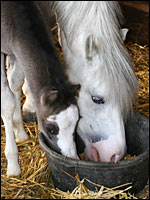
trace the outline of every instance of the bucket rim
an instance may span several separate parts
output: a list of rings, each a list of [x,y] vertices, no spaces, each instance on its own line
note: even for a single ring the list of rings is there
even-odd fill
[[[119,162],[115,163],[98,162],[94,162],[89,160],[88,161],[84,160],[79,160],[67,157],[58,153],[54,151],[49,147],[45,144],[44,139],[45,136],[44,135],[41,131],[38,136],[39,138],[39,142],[42,148],[48,156],[54,160],[56,159],[60,161],[62,163],[66,165],[64,166],[73,167],[82,167],[84,168],[88,166],[88,168],[92,167],[93,168],[107,168],[112,169],[117,168],[117,169],[125,167],[127,168],[137,164],[137,163],[142,162],[149,158],[149,147],[142,153],[134,158],[127,160],[120,160]]]

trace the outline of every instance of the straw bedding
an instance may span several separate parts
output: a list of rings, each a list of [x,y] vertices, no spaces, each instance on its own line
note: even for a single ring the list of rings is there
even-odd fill
[[[29,140],[18,144],[19,158],[19,163],[21,167],[22,173],[19,177],[6,177],[6,170],[7,162],[4,154],[5,142],[5,132],[3,123],[1,120],[1,199],[58,199],[62,198],[71,199],[108,199],[112,198],[119,199],[138,199],[136,198],[145,199],[149,199],[149,184],[148,182],[143,191],[136,197],[129,194],[128,190],[131,186],[127,182],[126,189],[122,190],[119,189],[120,186],[110,189],[103,186],[99,186],[94,183],[95,187],[100,188],[93,191],[89,191],[84,185],[84,180],[80,180],[78,174],[74,177],[77,181],[78,185],[73,191],[69,191],[65,192],[55,189],[53,185],[50,184],[50,181],[48,165],[45,154],[41,149],[38,140],[38,127],[36,123],[24,123],[24,127],[30,138]],[[135,106],[135,110],[136,110],[149,118],[149,48],[145,46],[141,46],[135,43],[127,42],[126,47],[133,59],[133,65],[140,84],[140,90],[139,88],[138,98]],[[61,59],[63,59],[62,51],[58,43],[56,32],[56,26],[53,29],[55,43],[58,51],[59,51]],[[22,98],[21,100],[23,105],[25,98],[22,94]]]

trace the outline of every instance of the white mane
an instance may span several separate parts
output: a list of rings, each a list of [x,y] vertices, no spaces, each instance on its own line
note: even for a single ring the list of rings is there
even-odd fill
[[[100,62],[103,60],[103,67],[99,67],[99,70],[95,73],[96,77],[91,77],[94,81],[99,82],[99,87],[102,81],[106,84],[107,88],[107,93],[108,99],[119,105],[122,112],[125,117],[128,112],[132,106],[133,101],[136,97],[137,85],[137,80],[135,75],[131,66],[131,61],[130,57],[124,47],[120,32],[121,28],[120,29],[119,21],[121,23],[123,19],[122,15],[121,10],[117,1],[59,1],[54,3],[53,7],[56,11],[59,23],[61,29],[66,26],[69,27],[67,34],[70,36],[67,36],[68,43],[71,47],[73,41],[77,38],[80,33],[82,26],[86,27],[87,38],[92,33],[94,43],[98,49],[99,57]],[[85,49],[83,46],[83,50]]]

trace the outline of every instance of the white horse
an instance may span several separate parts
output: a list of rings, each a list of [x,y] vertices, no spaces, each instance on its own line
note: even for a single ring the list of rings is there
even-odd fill
[[[49,27],[48,19],[52,16],[51,9],[56,13],[57,19],[60,29],[60,35],[64,58],[67,68],[67,73],[71,82],[81,84],[81,89],[79,95],[78,104],[81,117],[77,128],[77,132],[85,145],[85,152],[89,158],[94,161],[98,161],[99,156],[102,162],[117,162],[123,157],[126,152],[126,140],[125,136],[124,123],[135,99],[138,87],[137,79],[131,65],[131,59],[124,46],[123,39],[125,39],[125,31],[121,31],[120,23],[123,18],[119,4],[115,1],[57,1],[55,2],[37,2],[45,21]],[[28,109],[24,106],[24,110]]]

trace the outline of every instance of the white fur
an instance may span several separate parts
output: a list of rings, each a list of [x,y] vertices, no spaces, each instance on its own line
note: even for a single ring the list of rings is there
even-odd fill
[[[85,77],[92,79],[92,84],[93,86],[97,81],[99,86],[103,80],[107,86],[107,92],[109,96],[114,103],[118,104],[124,115],[129,111],[132,105],[132,101],[135,96],[135,91],[137,88],[137,80],[131,66],[130,58],[123,46],[122,32],[119,24],[118,19],[122,20],[122,16],[121,11],[117,2],[115,1],[82,1],[78,2],[70,1],[71,2],[65,1],[59,1],[54,3],[61,32],[61,41],[64,53],[64,57],[68,67],[68,74],[71,80],[83,84]],[[93,51],[93,58],[91,62],[86,60],[86,49],[85,44],[87,39],[89,35],[93,35],[93,42],[97,49],[97,51]],[[93,77],[89,73],[89,68],[95,72],[96,76],[93,82]]]
[[[36,113],[36,109],[34,103],[33,96],[27,82],[26,77],[22,88],[23,92],[26,97],[25,103],[24,103],[23,107],[23,111],[26,112]]]
[[[8,176],[13,175],[19,175],[20,173],[20,168],[18,162],[18,151],[15,140],[13,130],[13,115],[15,111],[16,104],[14,95],[10,89],[8,83],[5,72],[4,60],[4,56],[1,52],[1,115],[5,126],[6,138],[5,155],[8,161],[7,172],[7,174]]]
[[[81,89],[78,104],[80,108],[80,112],[81,118],[78,124],[77,131],[87,146],[92,145],[92,143],[96,143],[99,140],[105,144],[105,148],[103,148],[103,152],[101,152],[101,154],[99,149],[97,149],[101,158],[101,161],[111,161],[111,156],[107,157],[108,153],[107,154],[108,149],[111,149],[111,154],[113,155],[116,153],[116,149],[122,147],[122,150],[120,150],[121,155],[120,155],[119,159],[123,156],[126,148],[124,127],[123,122],[123,121],[119,108],[115,105],[113,105],[111,101],[108,101],[101,105],[95,104],[93,102],[91,98],[91,94],[95,93],[94,89],[89,93],[85,92],[86,90],[85,88]],[[98,89],[100,94],[104,94],[105,93],[105,89],[102,85],[102,87]],[[111,142],[116,140],[115,147],[113,146],[114,142]],[[108,145],[108,141],[111,141],[110,145]],[[102,155],[102,154],[106,156],[106,158]],[[92,140],[96,140],[95,139],[97,140],[92,142]],[[87,112],[87,115],[84,114]]]
[[[54,3],[54,9],[56,12],[60,29],[61,42],[63,50],[65,62],[67,66],[67,72],[71,81],[75,83],[79,83],[82,85],[78,102],[81,118],[79,122],[77,131],[87,145],[91,142],[92,138],[99,137],[99,140],[109,140],[113,135],[113,140],[120,141],[120,145],[118,142],[118,148],[122,148],[121,154],[118,159],[122,157],[126,148],[125,139],[125,134],[123,126],[123,121],[132,107],[132,104],[136,96],[137,86],[137,79],[132,69],[130,57],[125,49],[123,45],[123,41],[127,32],[123,30],[121,31],[118,19],[122,20],[122,14],[119,5],[116,1],[81,1],[77,2],[73,1],[58,1]],[[95,104],[92,100],[91,96],[101,96],[104,98],[105,104]],[[111,161],[113,154],[117,151],[112,149],[111,155],[107,159],[107,154],[104,149],[103,153],[105,156],[104,161]],[[91,59],[87,59],[87,53],[88,51]],[[90,43],[86,47],[89,36],[90,38]],[[107,142],[105,142],[107,148],[108,147]]]
[[[15,109],[13,116],[14,134],[15,132],[16,140],[17,142],[21,142],[21,141],[29,139],[28,138],[28,136],[25,131],[23,125],[23,123],[21,111],[21,104],[20,100],[21,94],[22,86],[24,82],[24,74],[19,64],[15,59],[15,57],[11,55],[12,56],[7,56],[7,77],[9,85],[9,87],[13,93],[14,94],[15,104],[16,104]]]
[[[7,175],[10,176],[16,176],[18,175],[22,172],[18,163],[18,151],[17,146],[15,141],[14,132],[15,134],[17,143],[18,142],[28,139],[28,135],[26,133],[24,129],[23,124],[21,113],[20,97],[22,84],[24,79],[23,73],[20,67],[18,67],[18,63],[16,63],[15,58],[12,56],[8,56],[7,59],[7,78],[6,78],[4,62],[4,56],[1,52],[1,109],[1,115],[5,126],[6,138],[5,155],[7,159],[8,163],[7,168]]]
[[[72,105],[66,109],[62,111],[58,114],[53,116],[53,115],[48,117],[47,119],[48,121],[57,123],[57,124],[59,128],[59,132],[57,138],[58,139],[57,144],[60,149],[61,149],[61,153],[66,156],[69,157],[73,158],[78,159],[77,153],[76,150],[76,146],[74,140],[73,135],[77,121],[78,121],[78,110],[76,106],[74,105]]]

